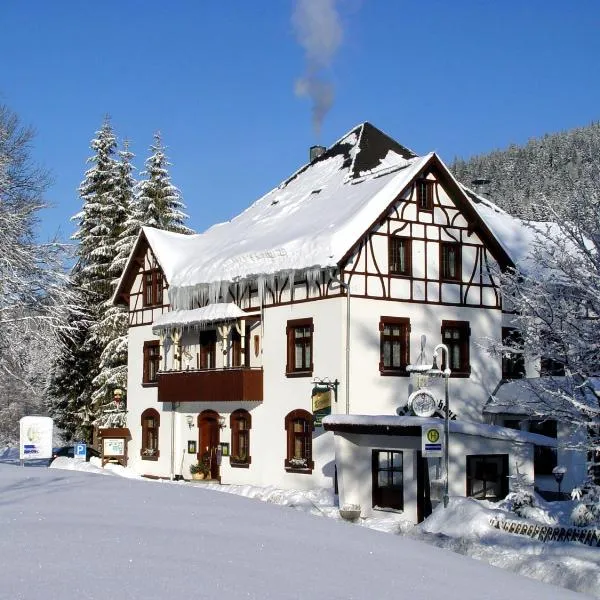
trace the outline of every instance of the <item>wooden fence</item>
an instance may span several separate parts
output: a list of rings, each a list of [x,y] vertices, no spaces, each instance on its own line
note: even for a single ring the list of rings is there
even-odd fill
[[[526,536],[544,542],[552,541],[567,542],[577,542],[592,546],[600,546],[600,529],[591,528],[571,527],[567,528],[528,524],[520,521],[514,521],[493,516],[490,520],[490,524],[494,527],[508,532]]]

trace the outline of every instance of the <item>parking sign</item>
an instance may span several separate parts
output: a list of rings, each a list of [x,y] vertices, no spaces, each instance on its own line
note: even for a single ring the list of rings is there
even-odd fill
[[[84,443],[76,443],[74,449],[74,458],[78,460],[85,460],[86,458],[86,444]]]

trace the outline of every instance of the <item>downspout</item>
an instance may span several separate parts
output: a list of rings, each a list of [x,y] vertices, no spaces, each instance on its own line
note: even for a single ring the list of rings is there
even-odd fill
[[[351,320],[350,305],[350,288],[349,284],[343,282],[340,278],[335,277],[331,279],[346,291],[346,336],[345,359],[345,413],[350,415],[350,389],[349,385],[350,381],[350,324]]]
[[[170,473],[170,480],[174,480],[175,476],[174,472],[175,468],[175,421],[175,413],[176,403],[172,401],[171,406],[171,450]]]

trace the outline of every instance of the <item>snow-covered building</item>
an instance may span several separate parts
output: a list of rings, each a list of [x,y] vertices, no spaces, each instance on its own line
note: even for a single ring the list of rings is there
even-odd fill
[[[149,228],[142,229],[115,294],[115,301],[127,304],[130,312],[128,382],[129,465],[146,476],[188,478],[190,465],[206,457],[212,477],[226,483],[266,485],[294,488],[340,485],[340,501],[360,504],[365,515],[376,507],[405,510],[414,521],[426,514],[430,499],[425,480],[439,478],[439,461],[422,459],[420,430],[429,420],[408,416],[408,400],[418,383],[406,366],[424,361],[441,341],[449,350],[452,446],[451,494],[498,497],[506,493],[509,475],[534,478],[534,445],[556,446],[554,440],[525,431],[508,430],[483,410],[511,362],[489,353],[486,346],[507,334],[510,315],[503,313],[497,272],[514,264],[526,250],[527,235],[512,217],[460,185],[435,153],[418,156],[368,123],[360,124],[327,149],[313,147],[310,162],[229,222],[218,224],[201,234],[188,236]],[[443,408],[443,383],[430,384]],[[332,412],[322,425],[322,413]]]

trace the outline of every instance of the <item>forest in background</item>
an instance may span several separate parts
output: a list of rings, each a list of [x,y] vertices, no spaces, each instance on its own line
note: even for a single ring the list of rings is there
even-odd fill
[[[506,149],[474,156],[466,160],[457,158],[450,168],[457,179],[466,186],[486,195],[496,204],[511,214],[526,219],[547,220],[548,216],[545,207],[552,204],[560,214],[561,205],[570,205],[574,200],[597,195],[600,182],[600,122],[594,122],[587,126],[532,139],[523,146],[511,145]],[[471,183],[477,179],[489,179],[489,184],[478,188]]]

